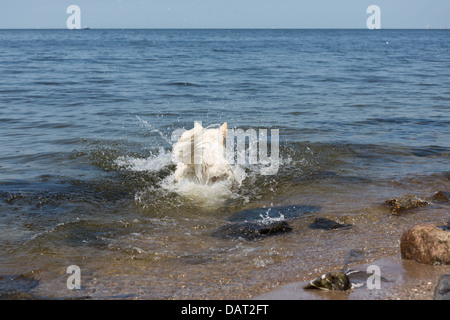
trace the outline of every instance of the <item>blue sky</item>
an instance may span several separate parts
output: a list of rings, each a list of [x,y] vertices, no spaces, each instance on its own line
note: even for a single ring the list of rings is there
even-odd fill
[[[367,6],[375,4],[381,8],[381,28],[424,28],[428,25],[432,28],[450,27],[450,0],[311,0],[307,1],[299,0],[69,0],[0,0],[0,28],[66,28],[66,21],[69,15],[65,12],[69,5],[75,4],[81,8],[81,25],[93,28],[366,28],[366,21],[369,16],[366,12]]]

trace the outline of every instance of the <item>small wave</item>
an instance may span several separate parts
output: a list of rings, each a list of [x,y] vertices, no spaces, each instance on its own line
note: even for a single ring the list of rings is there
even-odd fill
[[[100,78],[96,79],[91,79],[87,80],[88,83],[99,84],[111,84],[115,82],[115,80],[113,79],[107,79]]]
[[[13,88],[15,89],[0,89],[0,94],[4,94],[7,95],[5,94],[18,93],[23,93],[27,92],[27,90],[18,88]]]
[[[138,116],[136,114],[136,118],[142,123],[144,127],[150,130],[150,132],[154,132],[159,134],[163,140],[164,139],[168,144],[172,145],[172,141],[167,137],[159,130],[154,128],[148,121],[142,119]]]
[[[176,86],[188,86],[197,87],[201,87],[201,85],[189,82],[169,82],[164,84],[167,84],[165,85]]]
[[[39,81],[35,82],[35,84],[40,85],[61,85],[64,83],[58,82],[42,81]]]
[[[440,156],[443,157],[450,156],[450,149],[445,147],[437,146],[428,146],[424,147],[420,147],[412,148],[411,153],[412,151],[412,154],[418,157],[436,157]]]
[[[362,121],[355,121],[355,123],[368,124],[374,125],[385,124],[396,124],[405,125],[409,124],[422,125],[429,125],[433,124],[440,125],[448,125],[449,121],[445,120],[438,119],[434,119],[426,118],[428,119],[419,118],[397,117],[395,118],[368,118]]]

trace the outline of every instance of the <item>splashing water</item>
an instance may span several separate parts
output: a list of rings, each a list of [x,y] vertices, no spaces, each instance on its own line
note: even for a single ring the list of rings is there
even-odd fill
[[[281,212],[279,216],[280,217],[271,217],[270,214],[271,209],[272,211],[273,203],[271,203],[271,207],[268,208],[265,214],[266,215],[261,214],[259,215],[261,218],[260,224],[267,224],[265,225],[275,222],[285,221],[285,217]]]
[[[163,140],[165,140],[167,143],[172,144],[172,141],[165,136],[160,130],[154,128],[148,121],[144,120],[138,116],[136,114],[136,118],[151,132],[154,132],[159,134]]]
[[[172,170],[170,175],[162,179],[158,185],[150,185],[144,190],[137,191],[134,199],[145,207],[146,194],[161,193],[160,196],[165,196],[173,192],[181,196],[189,202],[193,202],[198,206],[209,208],[214,208],[223,204],[226,200],[238,197],[235,188],[238,189],[247,176],[246,170],[242,166],[236,165],[231,167],[235,177],[235,181],[228,180],[218,181],[212,184],[206,185],[201,184],[185,179],[179,181],[175,181],[174,176],[174,171]],[[161,146],[158,152],[150,155],[149,157],[143,158],[128,156],[120,156],[114,162],[120,169],[133,172],[138,172],[157,173],[168,168],[170,166],[175,164],[170,150],[166,150]]]
[[[114,161],[116,165],[127,170],[140,172],[145,171],[152,171],[156,172],[161,170],[166,166],[170,165],[171,161],[171,152],[165,150],[160,146],[158,155],[152,155],[147,158],[138,158],[126,156],[121,156]]]

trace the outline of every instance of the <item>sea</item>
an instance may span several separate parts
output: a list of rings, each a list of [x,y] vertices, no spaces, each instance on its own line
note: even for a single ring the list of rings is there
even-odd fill
[[[443,225],[449,218],[449,204],[430,200],[429,206],[401,215],[393,215],[384,203],[388,199],[409,194],[428,200],[438,191],[450,191],[450,30],[286,29],[112,29],[60,30],[0,30],[0,296],[13,299],[33,298],[56,299],[86,298],[95,299],[250,299],[294,281],[313,279],[322,273],[399,254],[399,240],[404,229],[424,221]],[[189,185],[179,188],[169,181],[176,168],[172,151],[175,131],[192,129],[196,120],[206,128],[215,128],[226,122],[229,129],[266,131],[270,137],[278,129],[279,166],[276,172],[262,175],[261,166],[248,162],[234,165],[239,174],[238,185]],[[268,224],[279,221],[289,224],[290,232],[261,235],[255,238],[219,232],[239,223]],[[312,229],[310,224],[320,216],[352,227],[332,230]]]

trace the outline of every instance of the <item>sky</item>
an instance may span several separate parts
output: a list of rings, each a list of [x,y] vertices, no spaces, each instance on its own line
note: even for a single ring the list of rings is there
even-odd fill
[[[0,29],[66,28],[66,21],[71,15],[65,12],[70,5],[78,5],[81,10],[81,25],[93,28],[255,28],[366,28],[366,21],[370,15],[366,11],[369,5],[379,5],[381,13],[381,28],[414,28],[418,29],[450,27],[450,0],[305,0],[0,0]]]

